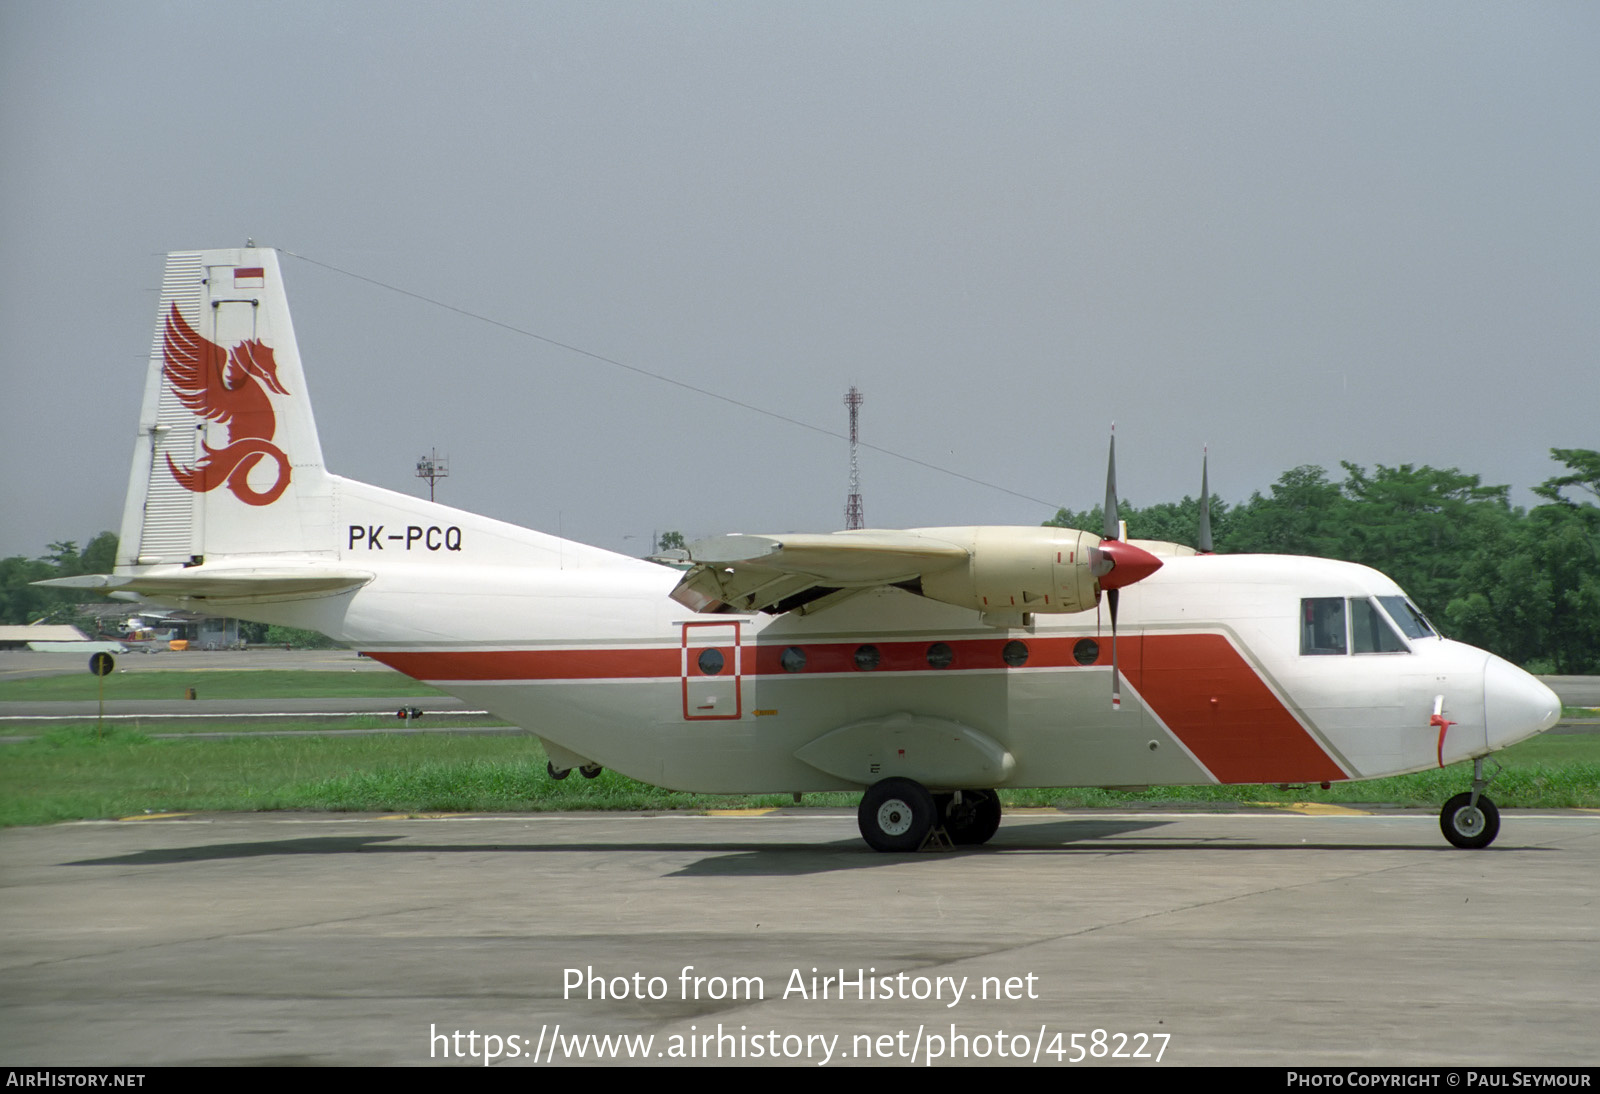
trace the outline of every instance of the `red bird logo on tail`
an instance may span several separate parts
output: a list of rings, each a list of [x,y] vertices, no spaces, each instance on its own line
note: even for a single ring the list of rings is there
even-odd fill
[[[242,341],[229,351],[197,334],[173,304],[166,318],[163,373],[180,401],[197,416],[228,426],[228,444],[220,450],[202,442],[206,454],[190,467],[179,467],[168,454],[167,463],[177,483],[192,491],[207,492],[225,483],[239,500],[258,507],[270,504],[280,497],[290,482],[290,465],[284,453],[272,442],[277,424],[266,390],[282,395],[288,394],[279,381],[273,350],[257,339]],[[277,461],[277,479],[267,491],[256,491],[247,480],[251,472],[266,456]]]

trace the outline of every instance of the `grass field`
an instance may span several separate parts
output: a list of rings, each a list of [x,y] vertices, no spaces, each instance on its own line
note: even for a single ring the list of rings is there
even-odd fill
[[[264,735],[287,732],[327,732],[331,730],[395,730],[403,725],[394,714],[358,714],[312,719],[304,715],[291,715],[274,718],[195,717],[178,719],[158,715],[108,718],[100,729],[102,733],[162,735],[219,733]],[[85,720],[14,723],[0,720],[0,735],[15,737],[41,737],[66,730],[81,729],[94,736],[96,724],[92,717]],[[438,729],[452,726],[503,727],[511,724],[487,715],[474,716],[427,714],[417,725],[422,728]]]
[[[113,674],[104,678],[105,700],[185,699],[187,688],[194,688],[199,699],[312,698],[407,696],[438,696],[443,692],[398,673],[385,670],[305,671],[193,669]],[[85,672],[0,682],[0,702],[96,701],[100,696],[98,679]]]
[[[127,728],[111,728],[100,738],[92,722],[50,731],[28,742],[0,747],[0,826],[171,812],[285,810],[418,813],[595,810],[693,810],[790,805],[789,796],[714,796],[662,791],[608,771],[592,782],[576,774],[561,782],[548,777],[543,751],[534,737],[439,734],[334,738],[247,736],[232,740],[154,740]],[[1336,784],[1330,790],[1252,786],[1154,788],[1139,793],[1088,789],[1004,791],[1007,805],[1072,808],[1301,802],[1388,804],[1434,808],[1470,783],[1470,767],[1462,766],[1369,782]],[[1505,770],[1496,778],[1490,793],[1501,807],[1600,807],[1600,733],[1538,737],[1497,755]],[[806,804],[854,807],[858,793],[807,794]]]

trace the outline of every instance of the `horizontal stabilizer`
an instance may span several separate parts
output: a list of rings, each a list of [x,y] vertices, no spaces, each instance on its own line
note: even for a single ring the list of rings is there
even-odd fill
[[[85,575],[34,582],[41,586],[87,590],[101,593],[128,592],[164,599],[203,599],[211,601],[249,600],[255,602],[330,595],[358,588],[373,579],[372,572],[314,562],[293,566],[204,566],[151,569],[137,574]]]

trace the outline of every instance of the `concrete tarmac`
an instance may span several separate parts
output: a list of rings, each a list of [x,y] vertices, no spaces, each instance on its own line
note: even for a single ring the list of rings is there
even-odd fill
[[[421,819],[269,814],[70,824],[0,832],[0,1060],[7,1064],[481,1064],[487,1048],[505,1066],[594,1060],[607,1034],[654,1038],[629,1043],[638,1063],[737,1062],[849,1065],[925,1063],[1179,1065],[1595,1065],[1600,1046],[1600,812],[1506,813],[1499,842],[1479,853],[1448,848],[1432,814],[1331,815],[1046,813],[1009,816],[991,846],[977,851],[882,856],[864,848],[849,813],[808,810],[759,816],[553,815]]]

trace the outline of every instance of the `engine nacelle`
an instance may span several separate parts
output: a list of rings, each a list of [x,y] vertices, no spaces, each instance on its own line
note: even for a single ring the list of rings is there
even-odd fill
[[[1100,537],[1073,529],[996,526],[917,530],[921,533],[959,544],[969,551],[968,563],[921,577],[921,593],[934,600],[987,613],[1075,613],[1096,606],[1099,590],[1095,568]]]

